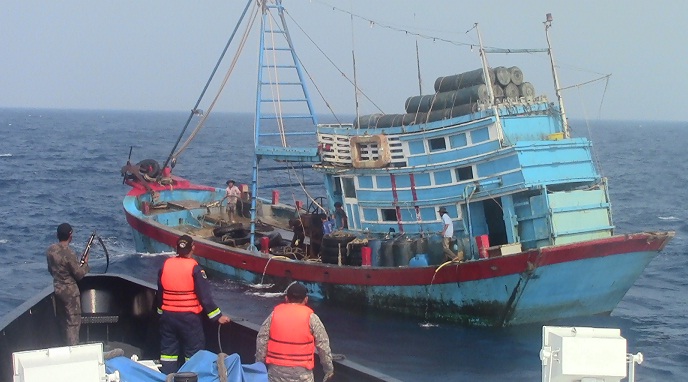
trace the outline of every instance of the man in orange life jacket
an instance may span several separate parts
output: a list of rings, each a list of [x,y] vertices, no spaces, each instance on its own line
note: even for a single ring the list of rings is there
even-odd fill
[[[178,357],[182,346],[186,361],[194,354],[205,347],[205,340],[201,312],[205,311],[209,319],[220,324],[230,323],[230,318],[222,314],[219,307],[213,301],[210,287],[205,272],[192,257],[194,247],[193,240],[189,235],[183,235],[177,240],[176,251],[178,256],[167,259],[159,273],[158,282],[157,306],[160,316],[161,356],[161,372],[168,374],[178,371]]]
[[[285,303],[278,305],[262,324],[256,340],[256,361],[268,364],[268,382],[291,382],[295,381],[314,382],[313,370],[314,366],[314,352],[317,352],[325,373],[324,381],[331,379],[334,373],[328,335],[319,317],[307,305],[307,290],[304,285],[294,282],[287,287]]]

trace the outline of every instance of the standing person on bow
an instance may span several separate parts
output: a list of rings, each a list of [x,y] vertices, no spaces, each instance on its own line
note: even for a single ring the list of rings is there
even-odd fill
[[[335,222],[335,228],[340,230],[343,229],[348,229],[348,219],[346,213],[343,208],[342,202],[337,202],[334,204],[335,208],[334,214]]]
[[[70,247],[73,231],[71,225],[67,223],[62,223],[57,228],[57,235],[58,243],[52,244],[47,250],[47,257],[48,269],[53,278],[54,292],[59,311],[60,322],[67,345],[78,345],[82,313],[80,299],[80,292],[77,284],[90,270],[87,262],[88,258],[84,258],[84,263],[80,264],[76,254]]]
[[[256,361],[265,363],[268,367],[268,382],[314,382],[313,370],[314,366],[314,353],[317,352],[325,374],[323,382],[330,380],[334,374],[329,338],[324,326],[319,318],[306,304],[308,300],[306,287],[302,284],[294,282],[286,289],[285,303],[279,304],[266,319],[259,330],[256,341]]]
[[[227,199],[226,211],[231,222],[235,222],[234,218],[236,210],[236,206],[241,193],[238,187],[235,186],[235,181],[230,179],[226,183],[226,194],[220,202],[221,202]]]
[[[230,323],[230,318],[222,313],[219,307],[214,303],[205,272],[192,257],[194,246],[193,239],[187,235],[183,235],[177,240],[176,251],[178,255],[167,259],[159,272],[157,300],[158,312],[161,316],[159,327],[161,340],[160,347],[161,372],[169,374],[177,371],[180,347],[184,348],[184,354],[186,361],[194,354],[205,347],[205,337],[201,314],[204,310],[209,319],[220,324]]]
[[[453,224],[449,216],[445,207],[440,207],[438,212],[439,212],[443,224],[443,228],[441,232],[443,239],[443,251],[445,255],[448,260],[457,261],[463,261],[464,255],[462,251],[460,251],[456,255],[451,249],[453,238]]]

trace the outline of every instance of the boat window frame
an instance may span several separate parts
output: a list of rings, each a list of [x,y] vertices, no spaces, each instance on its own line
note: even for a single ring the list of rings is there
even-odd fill
[[[447,144],[446,139],[443,135],[442,137],[432,138],[431,138],[427,140],[428,144],[428,148],[429,152],[434,152],[447,150]],[[433,143],[438,143],[440,142],[442,143],[442,147],[434,147]]]
[[[398,220],[397,217],[396,209],[392,208],[381,208],[380,210],[381,216],[381,220],[384,221],[395,222]],[[388,218],[388,216],[393,216],[392,218]]]
[[[356,193],[356,188],[355,184],[354,179],[353,177],[340,177],[341,181],[341,186],[344,198],[357,198]]]
[[[473,166],[465,166],[463,167],[459,167],[455,169],[455,174],[458,182],[475,179],[475,175],[473,170]],[[470,177],[468,178],[465,177],[465,172],[466,170],[470,171]]]

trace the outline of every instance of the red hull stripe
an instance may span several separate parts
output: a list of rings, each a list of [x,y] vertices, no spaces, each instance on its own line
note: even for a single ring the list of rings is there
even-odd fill
[[[666,234],[638,233],[585,242],[533,250],[522,253],[444,266],[435,274],[435,267],[411,267],[407,268],[389,267],[342,267],[335,265],[274,259],[268,268],[266,274],[277,277],[288,277],[307,282],[359,285],[407,286],[429,284],[435,275],[434,284],[452,283],[479,280],[522,273],[529,268],[635,252],[659,252],[672,236]],[[236,268],[250,271],[257,274],[263,274],[268,259],[242,250],[232,248],[198,238],[195,242],[195,255]],[[138,218],[125,211],[128,223],[141,234],[172,247],[176,241],[181,232],[159,224]]]

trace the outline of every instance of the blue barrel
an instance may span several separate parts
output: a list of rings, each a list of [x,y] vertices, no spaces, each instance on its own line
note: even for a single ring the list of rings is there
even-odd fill
[[[381,259],[380,252],[382,244],[382,240],[378,239],[369,239],[368,241],[368,245],[371,249],[371,265],[374,266],[379,266],[380,264]]]
[[[423,267],[428,266],[428,259],[427,254],[417,254],[410,260],[408,265],[412,267]]]

